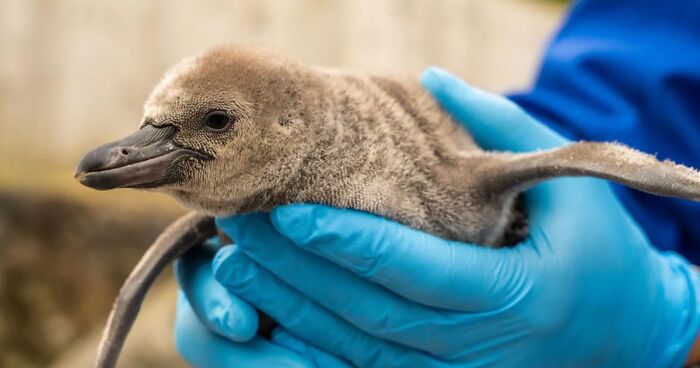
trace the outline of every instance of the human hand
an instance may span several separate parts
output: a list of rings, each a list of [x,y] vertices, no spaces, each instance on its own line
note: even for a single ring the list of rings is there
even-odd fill
[[[219,224],[239,245],[220,249],[213,263],[214,276],[227,289],[273,317],[294,336],[360,366],[453,366],[468,365],[603,366],[682,366],[698,330],[698,278],[686,261],[672,254],[657,253],[606,184],[598,179],[557,179],[540,185],[525,193],[531,232],[526,240],[512,248],[494,249],[443,240],[366,213],[311,205],[295,205],[275,209],[271,213],[240,216],[221,220]],[[424,74],[423,83],[449,112],[468,128],[480,145],[488,149],[524,151],[555,147],[567,141],[533,120],[508,100],[472,88],[442,71],[430,70]]]
[[[349,367],[346,363],[323,352],[301,341],[283,329],[277,328],[273,331],[270,341],[255,335],[258,324],[258,313],[249,305],[227,290],[213,278],[211,267],[211,260],[214,250],[218,245],[218,241],[210,240],[204,247],[194,249],[175,264],[175,274],[182,290],[178,296],[175,326],[175,340],[179,353],[193,366],[205,368],[256,367],[323,367],[340,368]]]

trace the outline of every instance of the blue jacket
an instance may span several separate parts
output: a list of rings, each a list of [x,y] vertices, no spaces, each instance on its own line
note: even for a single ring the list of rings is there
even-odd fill
[[[548,47],[532,90],[509,96],[530,113],[562,134],[576,140],[618,141],[665,159],[669,159],[700,169],[700,0],[585,0],[575,3],[563,26]],[[663,250],[676,250],[695,264],[700,264],[700,203],[654,196],[616,185],[617,193],[657,247]]]

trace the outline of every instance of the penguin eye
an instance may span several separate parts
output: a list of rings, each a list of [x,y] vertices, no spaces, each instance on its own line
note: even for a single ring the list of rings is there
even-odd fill
[[[224,111],[217,110],[215,111],[211,111],[205,115],[204,120],[204,125],[209,129],[213,131],[219,132],[224,130],[228,128],[233,119],[229,114]]]

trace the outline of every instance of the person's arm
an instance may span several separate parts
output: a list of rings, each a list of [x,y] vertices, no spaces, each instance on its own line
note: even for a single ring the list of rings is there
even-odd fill
[[[700,87],[700,2],[689,0],[656,1],[652,0],[582,0],[575,3],[564,23],[543,54],[540,70],[531,88],[509,97],[540,121],[572,140],[616,141],[692,167],[700,167]],[[657,197],[620,186],[613,186],[621,200],[648,235],[658,249],[678,251],[695,264],[700,264],[700,227],[696,224],[700,215],[700,204],[674,199]]]
[[[457,366],[469,364],[544,366],[679,366],[685,363],[700,325],[698,276],[684,258],[657,252],[604,181],[580,178],[555,180],[536,187],[525,194],[531,233],[525,241],[511,248],[494,249],[443,240],[367,213],[314,205],[295,205],[274,209],[271,214],[253,214],[219,220],[219,226],[239,243],[220,250],[212,263],[214,276],[225,288],[276,319],[287,332],[314,347],[359,366]],[[443,72],[434,70],[425,73],[424,84],[456,119],[464,123],[482,147],[499,150],[528,151],[565,144],[566,140],[539,124],[508,100],[470,87]],[[185,340],[177,346],[194,355]]]

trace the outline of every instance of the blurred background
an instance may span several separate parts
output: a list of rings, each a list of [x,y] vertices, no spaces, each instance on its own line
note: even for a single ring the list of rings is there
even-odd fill
[[[341,0],[204,0],[104,1],[82,0],[0,0],[0,233],[0,367],[91,367],[99,334],[119,286],[147,246],[170,221],[185,210],[159,194],[132,191],[96,192],[79,185],[71,176],[81,154],[93,146],[126,135],[139,125],[142,102],[167,68],[182,58],[218,44],[243,43],[268,46],[311,63],[375,73],[402,72],[418,75],[428,65],[441,65],[480,87],[504,93],[526,87],[536,71],[540,53],[559,23],[566,7],[565,1],[523,0]],[[175,354],[171,336],[176,288],[168,271],[148,297],[121,362],[124,367],[176,367],[185,365]]]

